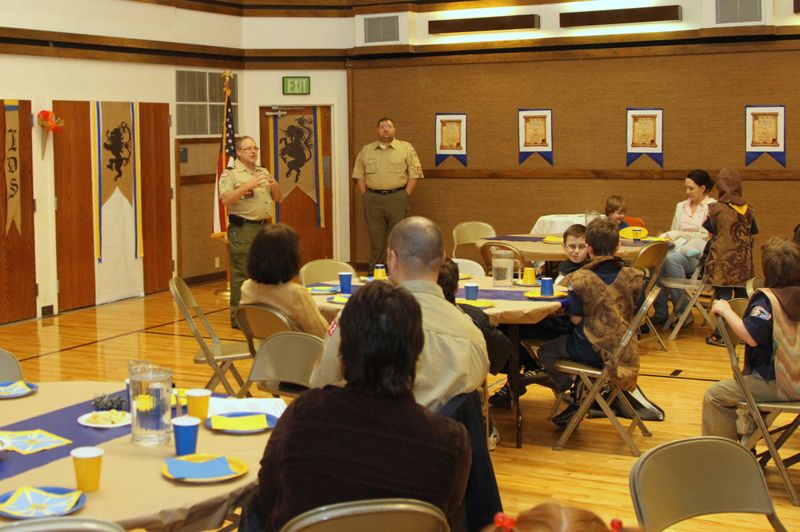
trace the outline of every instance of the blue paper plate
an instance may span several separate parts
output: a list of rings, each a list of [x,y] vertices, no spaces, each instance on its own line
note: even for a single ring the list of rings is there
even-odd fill
[[[205,426],[209,429],[218,432],[233,434],[250,434],[264,432],[273,429],[279,420],[274,416],[260,412],[232,412],[230,413],[226,413],[216,414],[222,417],[228,417],[232,418],[256,415],[265,415],[267,419],[267,423],[268,427],[266,429],[250,430],[241,430],[213,429],[211,421],[211,417],[208,417],[205,422]]]
[[[340,285],[335,285],[333,286],[315,286],[309,287],[309,292],[313,295],[331,294],[335,294],[340,292]]]
[[[13,395],[4,395],[0,396],[0,400],[5,399],[11,399],[28,396],[34,393],[38,390],[38,385],[30,382],[24,381],[26,385],[31,389],[26,392]],[[0,386],[7,386],[18,381],[0,381]]]
[[[58,516],[71,514],[82,508],[86,502],[86,495],[83,492],[73,506],[65,512],[52,514],[52,516]],[[57,495],[62,495],[76,490],[71,488],[55,487],[46,486],[48,487],[34,486],[38,489]],[[0,515],[13,519],[22,520],[36,518],[22,517],[10,514],[0,510]],[[13,495],[16,490],[13,490],[0,495],[0,504],[4,503]]]

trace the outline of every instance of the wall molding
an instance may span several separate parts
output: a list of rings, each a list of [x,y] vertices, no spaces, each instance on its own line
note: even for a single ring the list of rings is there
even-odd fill
[[[683,181],[691,168],[683,169],[659,169],[655,170],[617,169],[604,170],[598,169],[565,169],[553,168],[531,169],[447,169],[424,169],[425,179],[524,179],[528,180],[577,179],[608,180],[614,179],[631,180],[672,180]],[[776,169],[772,170],[758,169],[738,169],[742,178],[748,181],[800,181],[800,173],[796,170]],[[707,169],[710,175],[717,175],[721,169]]]

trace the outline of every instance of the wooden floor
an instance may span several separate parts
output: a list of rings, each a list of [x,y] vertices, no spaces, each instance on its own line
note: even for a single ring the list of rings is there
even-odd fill
[[[173,304],[169,292],[66,313],[60,316],[0,326],[0,346],[20,358],[26,379],[36,382],[67,380],[123,380],[127,375],[127,359],[143,358],[173,369],[175,382],[180,387],[203,386],[209,376],[206,366],[191,363],[197,345]],[[533,385],[522,399],[524,418],[524,448],[515,449],[511,411],[493,409],[494,420],[504,438],[492,456],[505,510],[513,514],[551,499],[592,509],[606,521],[619,517],[627,526],[636,524],[628,487],[628,473],[635,461],[606,419],[585,420],[562,452],[551,449],[560,432],[545,419],[554,397],[547,389]],[[655,342],[642,343],[640,384],[649,398],[666,410],[666,421],[647,423],[654,436],[646,439],[637,433],[634,439],[643,451],[664,442],[700,434],[701,398],[709,382],[730,376],[724,349],[705,345],[708,327],[695,325],[668,344],[669,352],[659,351]],[[229,327],[227,299],[214,294],[221,282],[192,287],[196,297],[222,339],[243,339],[240,333]],[[766,519],[744,513],[695,519],[676,526],[674,530],[769,530]],[[768,466],[765,472],[778,513],[788,530],[800,530],[800,508],[792,506],[774,467]],[[791,471],[796,485],[800,486],[800,470]],[[240,365],[242,372],[249,370],[247,363]]]

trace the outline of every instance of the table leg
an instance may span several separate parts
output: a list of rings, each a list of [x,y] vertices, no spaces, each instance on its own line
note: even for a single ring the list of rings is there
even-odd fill
[[[509,334],[512,347],[511,356],[508,365],[508,375],[509,391],[512,403],[512,409],[515,414],[515,422],[516,448],[522,448],[522,418],[521,409],[517,392],[519,384],[520,373],[519,366],[519,324],[509,324]]]

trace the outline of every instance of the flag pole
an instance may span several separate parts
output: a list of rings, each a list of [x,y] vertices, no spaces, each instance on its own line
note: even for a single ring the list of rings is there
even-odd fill
[[[211,238],[224,240],[226,248],[226,286],[215,291],[215,295],[230,298],[230,260],[229,243],[227,237],[227,210],[220,200],[219,195],[219,181],[222,174],[236,156],[235,147],[235,135],[232,112],[230,81],[233,77],[232,72],[228,70],[222,73],[224,84],[223,91],[225,96],[224,101],[223,128],[216,176],[214,198],[214,217]]]

